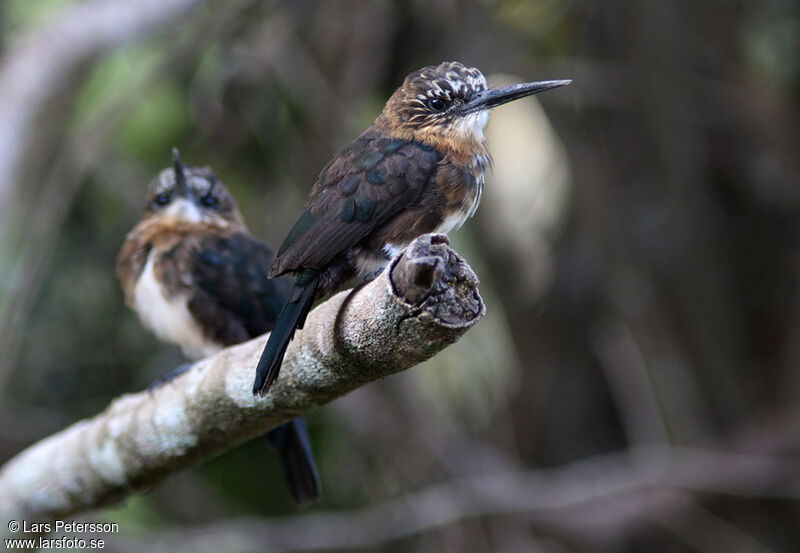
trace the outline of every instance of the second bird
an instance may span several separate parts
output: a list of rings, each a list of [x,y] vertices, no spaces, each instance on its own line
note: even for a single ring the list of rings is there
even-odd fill
[[[176,149],[173,169],[163,170],[150,186],[144,217],[128,235],[119,254],[117,272],[127,302],[137,313],[143,324],[161,339],[179,346],[187,357],[196,359],[270,331],[290,289],[289,281],[267,279],[266,274],[274,256],[272,249],[252,237],[248,232],[233,198],[209,168],[183,167]],[[297,418],[269,432],[267,438],[271,446],[278,451],[295,505],[302,506],[320,499],[320,484],[305,423],[302,418]]]
[[[425,67],[408,75],[371,126],[352,143],[339,151],[321,172],[307,202],[307,208],[287,236],[270,270],[271,277],[293,272],[295,278],[294,287],[270,337],[257,367],[253,393],[264,395],[277,378],[285,351],[297,328],[301,328],[315,299],[330,293],[352,277],[374,278],[392,258],[418,236],[430,232],[446,233],[462,224],[477,208],[483,188],[485,171],[492,165],[483,130],[488,120],[488,110],[510,101],[568,84],[569,79],[525,83],[499,88],[488,88],[485,78],[478,69],[455,62],[445,62],[437,66]]]

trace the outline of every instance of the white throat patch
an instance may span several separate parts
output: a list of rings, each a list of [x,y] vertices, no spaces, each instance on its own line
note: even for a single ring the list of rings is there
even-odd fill
[[[484,136],[484,130],[488,122],[489,116],[488,110],[482,110],[463,117],[456,118],[453,124],[453,130],[461,139],[470,140],[483,140]]]
[[[164,216],[176,222],[195,224],[204,223],[204,218],[203,214],[195,204],[183,198],[176,198],[164,211]]]

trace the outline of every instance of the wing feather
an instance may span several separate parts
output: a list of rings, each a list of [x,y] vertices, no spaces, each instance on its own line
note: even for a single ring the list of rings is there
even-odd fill
[[[193,257],[191,272],[195,286],[189,301],[189,308],[193,315],[204,328],[212,329],[218,341],[230,345],[264,333],[272,329],[289,292],[290,283],[284,279],[270,280],[267,274],[275,255],[269,247],[244,233],[238,233],[230,236],[207,237],[200,241]],[[237,327],[246,331],[246,336],[242,337]]]
[[[273,276],[304,268],[321,269],[337,255],[357,244],[394,215],[417,202],[441,159],[436,151],[424,144],[385,137],[374,132],[368,132],[336,154],[333,160],[323,169],[309,199],[307,209],[289,233],[269,274]]]

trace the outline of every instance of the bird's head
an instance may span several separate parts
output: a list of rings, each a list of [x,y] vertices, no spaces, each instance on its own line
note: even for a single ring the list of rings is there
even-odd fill
[[[376,124],[381,130],[399,138],[423,142],[435,147],[458,150],[482,147],[484,139],[483,130],[487,122],[489,109],[517,99],[568,84],[570,80],[557,80],[525,83],[499,88],[489,88],[481,71],[473,67],[468,67],[458,62],[444,62],[437,66],[428,66],[409,74],[388,101]]]
[[[177,147],[173,152],[173,167],[162,170],[149,186],[145,217],[156,218],[161,222],[183,225],[206,225],[224,228],[243,225],[242,218],[234,199],[210,168],[183,166]]]

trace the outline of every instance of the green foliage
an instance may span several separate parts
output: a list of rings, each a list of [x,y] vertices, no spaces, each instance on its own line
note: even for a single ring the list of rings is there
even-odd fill
[[[797,19],[789,18],[783,18],[779,19],[762,17],[757,19],[742,32],[742,43],[749,68],[758,79],[765,79],[775,87],[792,87],[800,83],[800,66],[797,62],[800,57],[800,23]]]
[[[178,143],[188,127],[188,113],[186,107],[184,91],[176,84],[171,82],[163,82],[148,92],[147,97],[130,115],[120,127],[117,137],[123,150],[131,156],[143,161],[162,158],[165,152],[169,152],[172,146]]]
[[[102,512],[97,519],[106,522],[116,522],[125,535],[134,537],[144,535],[163,525],[166,521],[159,515],[159,508],[154,497],[150,495],[133,494],[124,503]]]
[[[79,3],[78,0],[4,0],[0,5],[0,29],[3,41],[7,41],[22,33],[45,24],[71,5]]]
[[[109,54],[100,59],[92,68],[88,76],[80,88],[78,97],[75,103],[75,115],[78,121],[83,121],[90,117],[106,111],[110,106],[119,101],[134,88],[142,85],[143,78],[152,72],[162,54],[156,44],[148,43],[128,47]],[[143,91],[141,100],[146,100],[147,96]]]

